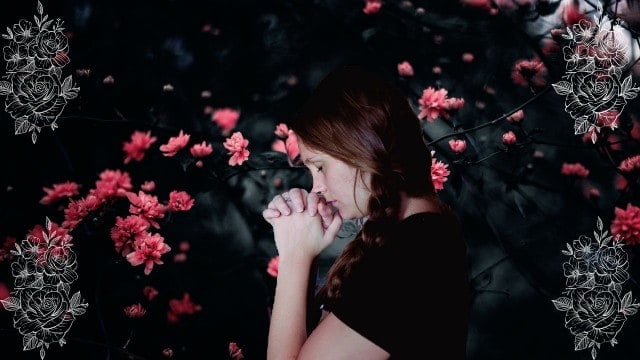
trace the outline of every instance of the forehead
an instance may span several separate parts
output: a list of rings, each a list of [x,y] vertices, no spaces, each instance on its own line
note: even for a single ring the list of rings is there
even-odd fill
[[[306,164],[311,160],[316,160],[317,158],[321,158],[325,157],[326,153],[319,151],[315,151],[308,148],[300,141],[298,143],[301,159],[304,161],[302,162]]]

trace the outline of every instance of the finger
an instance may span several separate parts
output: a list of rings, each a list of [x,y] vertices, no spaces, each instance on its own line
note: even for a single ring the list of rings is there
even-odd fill
[[[278,210],[281,214],[285,215],[289,215],[291,213],[290,209],[288,205],[282,196],[283,195],[277,194],[269,204],[268,207],[270,209]]]
[[[324,202],[320,202],[318,205],[318,212],[321,216],[322,218],[323,228],[326,229],[330,225],[331,221],[332,218],[330,216],[326,215],[326,210],[328,206]]]
[[[319,212],[317,208],[320,201],[321,201],[319,197],[316,193],[312,192],[307,196],[307,210],[310,216],[316,216],[314,215]]]
[[[293,209],[298,212],[302,212],[305,208],[307,195],[306,190],[298,188],[293,188],[288,191],[288,192],[290,196]]]
[[[265,219],[268,218],[273,218],[278,217],[281,215],[280,210],[267,208],[267,209],[264,210],[262,214]]]
[[[332,219],[323,236],[324,240],[329,244],[334,240],[342,225],[342,219],[338,211],[336,211],[332,217]]]

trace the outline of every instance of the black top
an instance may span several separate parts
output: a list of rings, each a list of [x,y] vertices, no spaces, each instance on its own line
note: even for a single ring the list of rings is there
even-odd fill
[[[437,352],[446,354],[445,359],[465,359],[470,298],[470,290],[467,272],[466,249],[459,220],[454,214],[450,215],[423,212],[410,215],[401,221],[396,236],[379,249],[366,253],[343,284],[343,297],[333,303],[324,304],[324,309],[331,312],[352,329],[390,353],[392,359],[420,359]]]

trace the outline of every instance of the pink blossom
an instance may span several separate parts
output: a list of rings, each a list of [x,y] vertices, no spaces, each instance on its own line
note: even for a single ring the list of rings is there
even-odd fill
[[[124,308],[124,311],[127,316],[131,318],[139,318],[145,315],[146,314],[146,310],[144,309],[140,303],[132,305],[131,305]]]
[[[619,174],[616,174],[615,176],[614,183],[615,189],[621,191],[625,191],[628,186],[628,182],[625,177]]]
[[[590,199],[599,198],[601,194],[599,190],[595,187],[590,185],[584,185],[582,189],[583,191],[583,196],[588,199]]]
[[[491,9],[492,7],[491,0],[462,0],[462,3],[467,6],[487,11]]]
[[[544,86],[546,83],[545,76],[547,72],[546,68],[542,62],[539,59],[535,58],[530,60],[523,59],[517,60],[512,69],[511,77],[514,83],[521,86],[528,87],[534,85],[540,87]]]
[[[184,134],[183,130],[180,130],[179,136],[175,137],[170,137],[168,143],[160,146],[160,150],[162,151],[164,156],[171,157],[177,154],[181,150],[186,147],[190,139],[190,134]]]
[[[289,136],[289,131],[288,127],[285,123],[281,123],[276,126],[276,130],[274,132],[277,137],[284,140],[285,139]]]
[[[103,79],[103,83],[106,84],[112,85],[115,81],[113,76],[112,75],[108,75]]]
[[[160,259],[161,255],[170,251],[172,249],[164,242],[164,238],[159,234],[148,234],[144,237],[134,242],[134,251],[128,254],[126,257],[129,262],[132,266],[137,266],[143,264],[145,265],[144,275],[149,275],[153,268],[154,264],[164,264]]]
[[[435,159],[435,151],[431,151],[432,158],[431,171],[431,175],[433,184],[436,191],[444,189],[444,184],[448,179],[449,174],[450,176],[450,172],[448,169],[448,165]]]
[[[626,209],[627,210],[616,207],[615,210],[615,218],[611,225],[611,232],[622,237],[624,242],[629,245],[640,244],[640,208],[628,203]]]
[[[117,170],[113,170],[107,169],[100,174],[100,180],[96,181],[96,189],[90,189],[89,194],[95,196],[101,202],[113,197],[122,197],[126,196],[126,193],[132,189],[131,179],[128,173]]]
[[[152,301],[158,294],[159,293],[158,290],[151,286],[145,286],[143,289],[143,294],[148,301]]]
[[[145,153],[157,139],[156,137],[152,137],[150,131],[145,132],[139,131],[135,131],[131,136],[131,142],[123,142],[123,150],[126,155],[124,162],[126,164],[132,160],[141,161],[144,157]]]
[[[175,190],[170,192],[169,197],[169,202],[167,208],[170,211],[188,211],[194,205],[194,201],[187,192],[183,191],[177,191]]]
[[[464,140],[455,140],[453,139],[449,141],[449,145],[451,149],[454,153],[461,153],[465,151],[467,147],[466,141]]]
[[[183,252],[187,252],[190,248],[190,243],[187,241],[181,241],[179,244],[179,250]]]
[[[123,219],[122,217],[118,216],[116,218],[116,223],[111,230],[111,238],[114,242],[116,252],[125,256],[132,252],[134,249],[134,244],[136,240],[139,240],[149,235],[147,231],[149,228],[149,223],[140,217],[135,215],[130,215]]]
[[[363,8],[363,12],[368,15],[374,14],[379,12],[382,5],[382,2],[379,0],[366,0],[365,7]]]
[[[154,190],[156,185],[154,181],[146,181],[141,185],[141,189],[146,192],[150,192]]]
[[[267,268],[267,273],[272,276],[276,278],[277,278],[278,272],[279,260],[279,256],[274,256],[269,262]]]
[[[213,149],[211,145],[206,143],[204,140],[201,144],[195,144],[191,147],[190,151],[193,156],[197,158],[201,158],[205,157],[209,155],[213,152]]]
[[[162,352],[163,356],[167,358],[172,358],[174,355],[174,351],[170,348],[164,348]]]
[[[628,172],[639,171],[640,169],[640,155],[636,155],[626,159],[621,162],[618,168],[619,169],[624,172]]]
[[[632,123],[633,125],[631,130],[630,133],[631,138],[640,141],[640,123],[632,114],[631,119],[632,117]]]
[[[562,19],[565,25],[570,26],[579,23],[581,20],[590,21],[588,16],[580,12],[579,6],[580,5],[573,1],[566,1],[562,10]]]
[[[156,228],[159,228],[159,224],[154,220],[163,218],[166,210],[165,206],[159,203],[156,196],[146,194],[140,190],[137,196],[135,193],[127,193],[127,196],[131,204],[129,210],[131,214],[141,215],[140,217]]]
[[[177,263],[183,263],[187,260],[187,256],[186,253],[182,252],[174,255],[174,262]]]
[[[170,309],[167,314],[168,321],[173,323],[178,322],[183,315],[189,314],[193,314],[198,311],[202,311],[202,306],[196,304],[191,301],[189,293],[184,293],[183,298],[181,299],[170,299],[169,304]]]
[[[213,121],[222,129],[222,134],[227,137],[231,130],[235,127],[240,116],[240,112],[236,110],[227,107],[227,108],[218,109],[213,112],[211,119]]]
[[[442,68],[439,66],[435,66],[432,68],[432,72],[437,75],[441,74],[442,72]]]
[[[579,162],[577,163],[563,163],[561,171],[561,174],[567,176],[575,176],[583,178],[586,178],[589,174],[589,170],[580,163]]]
[[[2,244],[2,248],[0,248],[0,262],[6,259],[10,261],[13,259],[13,255],[11,252],[11,250],[15,249],[16,238],[12,236],[6,236],[4,243]]]
[[[462,61],[466,63],[470,63],[473,62],[474,58],[474,55],[471,53],[463,53],[462,57]]]
[[[508,131],[508,132],[503,134],[502,137],[502,142],[507,145],[512,145],[516,143],[516,135],[512,132],[514,131]]]
[[[419,101],[421,111],[418,116],[421,120],[426,117],[429,122],[433,122],[437,117],[442,116],[446,118],[450,117],[447,111],[460,109],[464,104],[464,99],[456,98],[447,99],[447,89],[442,89],[436,90],[431,87],[429,87],[423,91],[423,95]]]
[[[615,110],[610,110],[598,114],[596,121],[596,125],[602,127],[610,127],[612,130],[618,127],[619,123],[618,118],[619,112]]]
[[[65,215],[65,220],[62,224],[62,227],[66,228],[71,230],[76,228],[79,223],[91,212],[99,208],[102,203],[100,199],[93,195],[87,195],[87,196],[76,201],[71,200],[67,207],[64,211]]]
[[[522,109],[520,109],[507,117],[506,119],[511,123],[519,123],[524,117],[524,113]]]
[[[233,360],[243,360],[244,358],[244,354],[243,356],[242,349],[234,342],[230,342],[229,345],[229,355],[232,359]]]
[[[227,154],[232,155],[229,160],[229,166],[241,165],[244,161],[248,160],[250,152],[247,149],[249,142],[248,140],[243,138],[241,132],[235,132],[231,137],[226,139],[223,145],[229,152]]]
[[[71,197],[79,194],[78,190],[79,186],[77,183],[69,181],[62,183],[54,184],[52,188],[43,187],[43,189],[47,195],[43,197],[39,202],[44,205],[49,205],[57,201],[66,197]]]
[[[51,227],[50,232],[40,224],[35,225],[29,232],[27,235],[27,240],[34,244],[44,244],[46,241],[45,234],[48,234],[50,238],[54,237],[59,236],[58,245],[65,243],[71,242],[71,237],[67,228],[60,226],[56,222],[51,222]]]
[[[406,77],[410,77],[414,75],[414,70],[411,64],[407,61],[403,61],[397,65],[397,70],[400,76]]]

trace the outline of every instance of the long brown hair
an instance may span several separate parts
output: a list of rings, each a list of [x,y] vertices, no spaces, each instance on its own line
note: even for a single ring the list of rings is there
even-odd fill
[[[302,142],[310,149],[323,152],[356,168],[356,175],[362,179],[365,172],[371,173],[371,196],[368,202],[368,218],[359,232],[328,271],[326,284],[319,291],[316,300],[322,302],[342,297],[341,286],[354,267],[369,249],[383,245],[389,238],[398,222],[401,189],[409,196],[430,197],[441,206],[442,211],[447,211],[447,207],[438,200],[431,178],[431,156],[423,136],[419,120],[410,105],[406,97],[400,89],[376,75],[356,66],[344,66],[331,71],[317,86],[305,104],[294,114],[290,127]],[[355,203],[355,181],[353,197]]]

